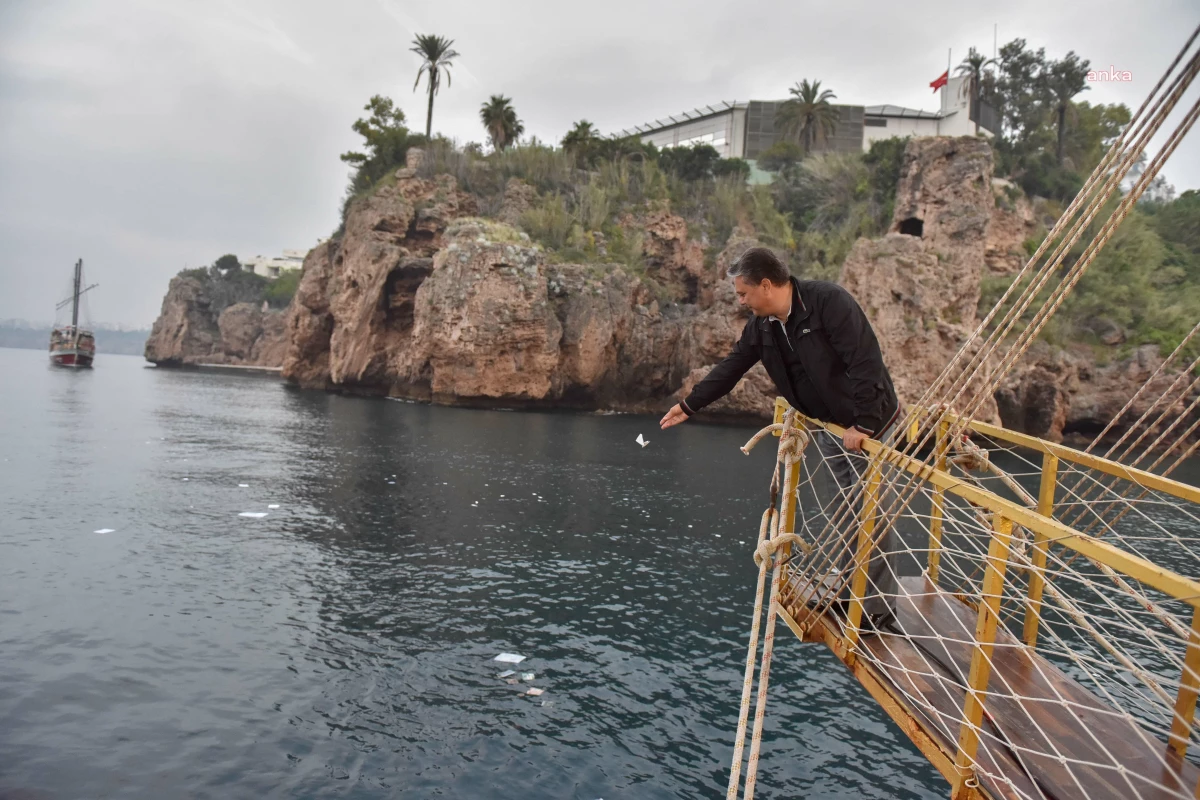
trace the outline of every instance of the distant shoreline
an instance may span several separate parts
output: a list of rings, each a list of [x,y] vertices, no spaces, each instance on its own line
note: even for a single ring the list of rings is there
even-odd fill
[[[98,329],[94,329],[98,354],[143,355],[146,341],[150,333],[149,329],[129,331]],[[16,349],[47,350],[51,329],[48,325],[44,327],[0,325],[0,347]]]

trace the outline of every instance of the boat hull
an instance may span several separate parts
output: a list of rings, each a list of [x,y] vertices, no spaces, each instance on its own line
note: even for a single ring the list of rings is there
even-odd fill
[[[91,368],[95,354],[77,349],[76,351],[64,351],[52,352],[50,356],[51,362],[54,366],[73,368]]]

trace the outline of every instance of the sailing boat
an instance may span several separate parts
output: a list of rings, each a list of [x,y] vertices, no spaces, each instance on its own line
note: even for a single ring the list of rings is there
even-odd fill
[[[57,326],[52,330],[49,349],[51,362],[56,366],[78,368],[91,368],[95,353],[94,333],[79,326],[80,297],[99,284],[93,284],[82,289],[83,275],[82,258],[75,265],[72,296],[62,301],[55,307],[59,311],[70,305],[72,311],[70,325]]]

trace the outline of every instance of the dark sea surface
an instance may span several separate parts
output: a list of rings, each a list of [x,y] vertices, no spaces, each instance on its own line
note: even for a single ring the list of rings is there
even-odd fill
[[[36,350],[0,351],[0,797],[42,798],[724,798],[737,716],[756,572],[750,556],[773,465],[773,443],[745,457],[738,450],[754,430],[690,424],[660,433],[655,418],[451,409],[294,390],[271,376],[150,369],[137,357],[100,355],[92,372],[55,371]],[[803,645],[779,628],[758,786],[758,798],[929,798],[946,796],[949,787],[823,646]],[[497,677],[501,651],[528,657],[514,669],[536,677],[514,686]],[[546,690],[539,698],[519,695],[527,685]]]

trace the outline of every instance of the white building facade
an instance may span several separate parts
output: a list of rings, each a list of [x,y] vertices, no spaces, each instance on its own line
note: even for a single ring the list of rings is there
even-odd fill
[[[307,251],[292,249],[283,249],[281,256],[268,257],[260,255],[242,261],[243,269],[272,280],[278,278],[284,274],[302,268]]]
[[[931,136],[993,135],[996,115],[986,103],[972,104],[963,76],[951,78],[940,90],[940,109],[936,112],[891,105],[864,106],[834,105],[840,116],[835,131],[815,150],[829,152],[867,151],[873,141],[894,137]],[[770,101],[723,102],[674,115],[616,133],[617,137],[636,136],[661,148],[709,144],[724,158],[741,158],[753,161],[765,150],[781,138],[774,124],[775,113],[786,100]]]

